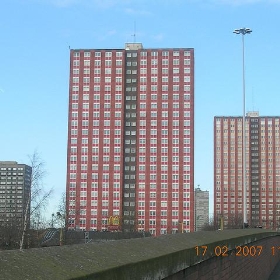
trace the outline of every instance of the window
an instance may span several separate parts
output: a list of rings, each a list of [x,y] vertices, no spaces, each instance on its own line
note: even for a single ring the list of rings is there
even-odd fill
[[[190,65],[190,59],[184,59],[184,65]]]
[[[151,65],[157,65],[158,62],[157,59],[152,59],[151,61]]]
[[[83,100],[89,100],[89,94],[83,94]]]
[[[147,60],[142,60],[144,59],[140,60],[140,65],[146,65],[147,64]]]
[[[116,68],[116,74],[122,74],[122,68]]]
[[[84,60],[84,66],[90,66],[90,60]]]
[[[156,118],[157,116],[157,112],[153,111],[151,111],[151,116],[152,118]]]
[[[151,91],[157,91],[157,85],[151,85]]]
[[[179,59],[173,59],[173,65],[179,65]]]
[[[146,85],[140,85],[140,91],[146,91],[147,87]]]
[[[79,66],[79,60],[74,60],[73,62],[73,66]]]
[[[158,73],[158,69],[156,68],[151,68],[151,74],[157,75],[156,74]]]
[[[111,66],[112,64],[111,60],[105,60],[105,66]]]

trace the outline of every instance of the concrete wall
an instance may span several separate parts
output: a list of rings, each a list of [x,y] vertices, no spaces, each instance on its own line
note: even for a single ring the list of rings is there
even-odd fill
[[[87,231],[89,232],[83,231],[63,231],[63,245],[69,245],[86,243],[95,242],[103,242],[111,240],[117,240],[126,239],[139,238],[148,237],[152,235],[148,232],[107,232]],[[45,233],[41,241],[41,246],[43,247],[56,246],[60,245],[60,229],[48,229]],[[88,237],[86,239],[86,232]]]
[[[74,245],[26,250],[2,251],[0,255],[0,279],[90,279],[99,280],[166,279],[242,279],[259,279],[263,280],[268,278],[275,265],[280,260],[280,253],[276,252],[280,241],[280,235],[276,232],[259,229],[246,229],[244,230],[233,230],[213,232],[200,232],[133,239],[110,241],[102,243]],[[246,245],[250,248],[256,248],[255,254],[251,251],[252,257],[241,252],[241,256],[237,256],[239,246]],[[271,247],[275,247],[275,256],[272,255]],[[203,251],[203,246],[207,246],[207,251]]]
[[[167,280],[176,280],[182,279],[193,280],[197,279],[202,280],[207,280],[211,279],[216,280],[221,279],[240,280],[244,279],[249,280],[264,280],[268,279],[273,270],[280,258],[280,251],[276,248],[278,248],[277,244],[280,245],[280,236],[277,236],[260,240],[260,241],[249,243],[247,248],[242,249],[238,247],[224,254],[225,250],[219,250],[220,248],[216,247],[216,253],[223,252],[219,257],[215,256],[197,264],[187,268],[171,276],[164,278]]]

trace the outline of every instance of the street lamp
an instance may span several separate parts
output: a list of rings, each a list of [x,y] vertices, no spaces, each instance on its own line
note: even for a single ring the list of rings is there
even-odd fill
[[[64,245],[63,244],[63,229],[62,224],[61,222],[60,233],[60,246]],[[57,219],[58,217],[61,221],[65,221],[65,216],[63,215],[59,212],[57,212]]]
[[[178,231],[179,233],[183,233],[184,232],[183,228],[184,222],[182,221],[178,221],[178,225],[182,226],[180,227],[180,231],[179,232],[179,228],[178,226]]]
[[[244,41],[244,35],[249,34],[253,31],[249,28],[241,28],[239,29],[234,29],[233,33],[242,35],[242,52],[243,82],[243,133],[242,131],[243,137],[243,187],[243,228],[245,228],[248,226],[247,215],[247,199],[246,180],[246,142],[245,131],[246,133],[245,126],[245,109],[246,111],[245,104],[246,103],[245,96],[245,68]]]

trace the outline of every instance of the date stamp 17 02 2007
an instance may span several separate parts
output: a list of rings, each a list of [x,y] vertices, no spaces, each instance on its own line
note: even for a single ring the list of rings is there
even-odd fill
[[[216,256],[226,257],[232,254],[235,254],[235,256],[240,257],[256,257],[261,255],[266,248],[263,247],[265,246],[260,245],[250,246],[244,245],[246,246],[237,246],[233,249],[228,247],[227,245],[222,245],[224,246],[215,246],[213,250],[213,252],[211,248],[212,253]],[[207,245],[203,245],[201,246],[197,246],[194,248],[197,256],[204,256],[210,250]],[[280,254],[280,246],[273,246],[269,248],[272,255],[274,257],[277,253]],[[234,252],[230,252],[228,251],[233,251]]]

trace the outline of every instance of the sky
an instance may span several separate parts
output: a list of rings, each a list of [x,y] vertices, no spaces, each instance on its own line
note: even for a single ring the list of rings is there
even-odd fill
[[[1,122],[0,147],[0,160],[10,160],[28,164],[28,156],[37,151],[44,163],[47,172],[44,183],[46,189],[54,189],[46,214],[50,219],[51,213],[56,212],[58,203],[66,187],[66,169],[69,67],[70,60],[69,49],[82,48],[124,48],[124,44],[135,40],[142,43],[145,48],[194,48],[195,54],[195,187],[210,191],[210,214],[213,214],[213,122],[214,116],[242,116],[242,37],[233,33],[233,30],[244,27],[253,29],[253,33],[245,35],[246,111],[257,110],[263,116],[280,116],[280,53],[280,38],[279,34],[280,18],[280,0],[1,0],[0,17],[0,118]]]

